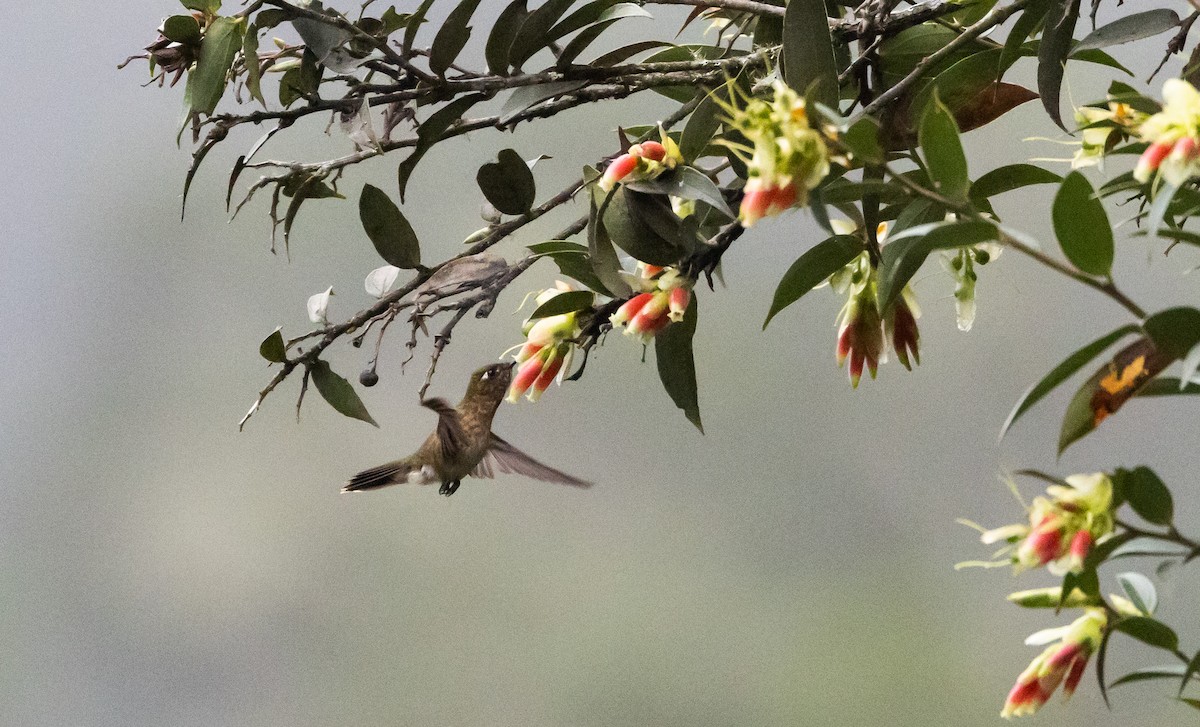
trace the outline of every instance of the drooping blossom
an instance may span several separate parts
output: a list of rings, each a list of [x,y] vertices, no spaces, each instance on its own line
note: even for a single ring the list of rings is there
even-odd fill
[[[639,263],[637,275],[628,276],[632,287],[639,292],[626,302],[609,318],[614,327],[623,327],[625,335],[635,336],[647,342],[668,325],[682,320],[691,301],[691,291],[694,281],[689,280],[674,268],[655,266]]]
[[[581,333],[576,311],[526,321],[523,327],[526,340],[514,357],[517,363],[517,370],[510,385],[507,400],[514,403],[524,393],[530,401],[537,401],[541,395],[557,377],[561,381],[562,375],[569,370],[576,339]],[[560,281],[556,283],[556,287],[544,291],[535,298],[538,307],[561,293],[571,291],[573,287]]]
[[[1021,673],[1009,694],[1002,709],[1001,716],[1007,718],[1031,715],[1038,711],[1061,685],[1064,698],[1069,698],[1078,686],[1090,657],[1099,648],[1109,618],[1102,608],[1089,608],[1083,615],[1067,626],[1041,631],[1030,636],[1025,643],[1029,645],[1051,644]]]
[[[669,135],[660,128],[660,141],[649,140],[631,145],[625,153],[612,160],[597,183],[600,188],[606,192],[610,191],[619,183],[655,178],[679,165],[683,160],[679,147]]]
[[[1163,87],[1164,104],[1162,110],[1146,119],[1137,127],[1137,135],[1149,145],[1140,157],[1133,173],[1138,182],[1147,182],[1157,174],[1172,186],[1178,186],[1190,178],[1200,174],[1200,92],[1187,81],[1175,78],[1166,80]]]

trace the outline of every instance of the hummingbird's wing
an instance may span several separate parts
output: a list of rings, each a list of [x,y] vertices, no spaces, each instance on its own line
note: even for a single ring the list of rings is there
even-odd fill
[[[420,403],[438,414],[439,419],[436,431],[436,437],[441,449],[441,455],[445,461],[456,459],[464,449],[467,437],[463,429],[458,410],[442,398],[433,398],[424,400]]]
[[[490,447],[479,464],[472,473],[472,477],[493,478],[494,472],[518,474],[542,481],[569,485],[584,488],[590,487],[592,483],[580,479],[544,464],[532,458],[495,434],[491,434]]]

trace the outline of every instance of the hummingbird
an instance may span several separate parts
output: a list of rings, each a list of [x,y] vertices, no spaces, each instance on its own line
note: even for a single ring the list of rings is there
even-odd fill
[[[465,395],[456,408],[440,397],[420,402],[438,415],[438,425],[415,453],[407,457],[359,472],[342,488],[342,492],[360,492],[399,483],[426,485],[440,481],[439,494],[449,496],[457,492],[463,477],[492,478],[496,472],[518,474],[539,480],[585,488],[592,484],[537,461],[491,431],[493,418],[511,382],[514,363],[501,363],[482,367],[473,373]]]

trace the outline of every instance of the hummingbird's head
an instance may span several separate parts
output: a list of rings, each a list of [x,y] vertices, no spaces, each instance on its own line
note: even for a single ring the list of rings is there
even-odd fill
[[[465,398],[466,400],[485,401],[498,406],[505,395],[512,379],[514,362],[492,364],[479,369],[472,375]]]

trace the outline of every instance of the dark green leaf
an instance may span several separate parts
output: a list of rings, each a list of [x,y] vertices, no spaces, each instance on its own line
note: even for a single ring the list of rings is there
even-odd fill
[[[783,48],[781,52],[784,78],[788,85],[801,96],[807,95],[811,85],[816,85],[816,100],[832,108],[837,109],[839,94],[837,78],[838,74],[825,3],[821,0],[793,0],[786,5],[783,26]]]
[[[1112,229],[1102,202],[1097,198],[1090,182],[1078,171],[1074,171],[1064,179],[1054,199],[1052,214],[1055,234],[1066,257],[1080,270],[1091,275],[1110,276],[1114,257],[1114,242]]]
[[[1003,56],[1001,62],[1002,67],[1009,68],[1022,54],[1022,46],[1041,23],[1056,0],[1030,0],[1013,25],[1005,40]]]
[[[703,201],[731,220],[737,217],[729,207],[716,184],[707,176],[695,168],[683,166],[652,180],[641,180],[623,185],[632,191],[671,196],[691,200]]]
[[[379,188],[366,184],[363,188],[359,202],[359,214],[363,227],[378,253],[388,263],[400,268],[412,269],[420,266],[420,251],[419,242],[412,227],[389,196]]]
[[[710,143],[720,126],[720,108],[713,96],[720,91],[707,92],[701,91],[705,96],[693,112],[684,128],[679,145],[685,164],[691,164],[701,156]]]
[[[1138,669],[1122,676],[1112,682],[1111,687],[1137,682],[1164,679],[1178,679],[1182,677],[1186,669],[1184,665],[1168,665]]]
[[[1115,575],[1117,580],[1125,594],[1138,610],[1147,616],[1152,616],[1157,607],[1157,593],[1153,584],[1145,575],[1135,572],[1127,572]]]
[[[681,322],[670,324],[655,336],[655,351],[658,371],[665,390],[677,406],[702,434],[704,432],[698,404],[698,391],[692,343],[697,323],[698,307],[694,294]]]
[[[187,45],[200,45],[202,38],[199,24],[194,16],[188,15],[177,15],[166,18],[162,26],[162,35],[172,41]]]
[[[195,10],[211,15],[218,12],[222,4],[222,0],[181,0],[182,6],[188,9]]]
[[[275,363],[281,363],[286,361],[286,355],[285,344],[282,336],[281,327],[275,329],[272,333],[262,341],[259,348],[259,352],[262,357],[268,361]]]
[[[879,124],[873,118],[863,117],[852,125],[842,137],[842,141],[855,157],[864,162],[875,164],[884,162],[884,152],[879,140],[880,130]]]
[[[1180,378],[1170,377],[1157,377],[1136,393],[1137,397],[1147,397],[1181,395],[1193,395],[1200,394],[1200,382],[1192,381],[1185,383]]]
[[[510,49],[513,41],[521,25],[528,14],[527,5],[527,0],[512,0],[499,15],[489,36],[485,50],[485,55],[490,73],[497,75],[508,75]]]
[[[542,304],[530,315],[530,319],[537,319],[590,309],[594,303],[595,294],[589,291],[570,291],[559,293]]]
[[[552,256],[561,273],[575,280],[596,292],[613,298],[613,294],[596,274],[591,259],[586,255],[563,253]]]
[[[411,57],[413,48],[419,28],[425,21],[426,16],[434,0],[423,0],[418,7],[411,15],[405,28],[405,32],[403,40],[402,55],[405,57]]]
[[[603,215],[611,198],[593,184],[591,188],[591,198],[589,212],[588,237],[588,260],[592,271],[608,290],[612,291],[615,297],[623,297],[632,294],[631,286],[621,275],[622,268],[618,256],[603,222]]]
[[[547,242],[538,243],[527,246],[528,249],[535,254],[542,255],[556,255],[565,253],[570,254],[587,255],[587,247],[578,243],[561,240],[552,240]]]
[[[959,137],[958,127],[950,111],[935,93],[931,102],[927,107],[918,132],[919,142],[929,174],[941,194],[956,200],[965,200],[970,184],[966,160]]]
[[[904,287],[916,273],[929,254],[936,250],[959,248],[997,239],[997,229],[989,223],[978,221],[931,223],[910,228],[901,234],[893,235],[883,249],[883,258],[879,268],[878,299],[880,309],[886,311],[899,296]]]
[[[189,72],[185,93],[185,105],[189,113],[212,114],[224,93],[228,73],[241,46],[245,24],[240,18],[217,17],[209,24],[205,31],[199,58],[194,68]]]
[[[1150,617],[1135,616],[1123,618],[1114,625],[1114,630],[1122,632],[1151,646],[1173,652],[1178,649],[1178,638],[1175,632],[1167,625]]]
[[[636,204],[639,193],[628,190],[622,185],[614,190],[603,213],[603,225],[614,244],[638,260],[653,265],[672,265],[678,263],[684,252],[673,239],[666,239],[656,231],[654,223],[639,215],[643,213],[655,214],[655,208],[647,204]],[[661,222],[664,215],[656,215]]]
[[[1196,346],[1200,343],[1200,310],[1188,307],[1176,307],[1153,314],[1143,322],[1142,327],[1159,352],[1173,359],[1182,359]]]
[[[522,23],[510,46],[509,64],[518,71],[527,60],[550,43],[549,34],[551,28],[573,4],[574,0],[550,0],[528,14]]]
[[[1182,676],[1180,687],[1180,694],[1183,690],[1188,684],[1188,682],[1200,672],[1200,650],[1189,660],[1186,670]],[[1200,708],[1200,704],[1196,704],[1195,707]]]
[[[1132,470],[1118,469],[1114,475],[1114,483],[1121,494],[1137,514],[1148,522],[1159,525],[1170,525],[1173,518],[1173,498],[1168,488],[1153,470],[1143,465]]]
[[[485,197],[496,209],[505,214],[518,215],[527,212],[532,206],[536,197],[535,181],[531,169],[518,153],[511,149],[503,149],[498,154],[498,161],[482,165],[477,172],[476,180]]]
[[[1046,17],[1046,25],[1039,48],[1037,76],[1039,93],[1045,109],[1052,120],[1066,132],[1061,116],[1060,95],[1065,63],[1071,50],[1073,35],[1079,13],[1080,0],[1055,0]]]
[[[648,41],[640,41],[620,47],[599,56],[587,65],[597,67],[606,67],[623,62],[636,55],[646,51],[665,46],[671,46],[670,42],[650,40]]]
[[[306,49],[311,52],[319,63],[324,63],[333,51],[351,38],[350,32],[329,23],[309,18],[293,18],[291,23],[304,42]]]
[[[447,17],[435,36],[429,55],[429,68],[435,75],[443,77],[465,46],[471,34],[472,29],[468,24],[481,0],[462,0]]]
[[[799,257],[785,273],[777,287],[771,306],[763,325],[764,330],[775,315],[799,299],[813,288],[856,258],[864,249],[862,240],[852,235],[835,235],[815,245]]]
[[[1000,434],[1001,438],[1025,412],[1063,382],[1117,341],[1126,336],[1139,331],[1136,326],[1126,325],[1100,338],[1075,352],[1052,370],[1023,394],[1015,406],[1002,427]]]
[[[323,398],[337,411],[345,416],[363,421],[377,427],[378,425],[368,412],[365,406],[350,383],[344,378],[332,371],[328,363],[322,360],[318,360],[310,367],[309,372],[316,388]]]
[[[524,111],[539,103],[571,92],[582,88],[587,85],[588,81],[562,81],[519,87],[515,89],[503,105],[500,115],[500,124],[507,124]]]
[[[426,121],[420,124],[417,131],[418,140],[411,154],[401,162],[398,168],[398,183],[401,200],[404,200],[407,184],[416,165],[428,150],[446,135],[447,131],[475,104],[487,99],[487,94],[473,93],[456,99],[448,103],[430,116]]]
[[[1112,46],[1146,38],[1165,32],[1179,25],[1180,17],[1172,10],[1161,8],[1127,15],[1095,30],[1074,46],[1073,52]]]
[[[986,199],[1027,186],[1061,182],[1063,178],[1059,175],[1034,165],[1021,163],[1000,167],[984,174],[971,185],[970,196],[973,202]]]
[[[1191,245],[1200,246],[1200,233],[1190,231],[1171,227],[1160,227],[1157,232],[1158,237],[1166,238]],[[1138,236],[1145,236],[1145,232],[1141,233],[1134,233]]]

